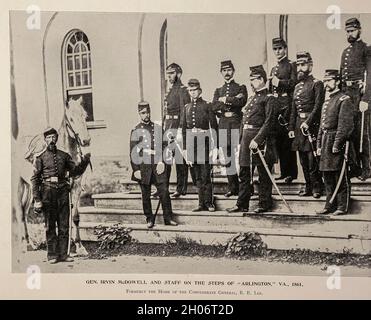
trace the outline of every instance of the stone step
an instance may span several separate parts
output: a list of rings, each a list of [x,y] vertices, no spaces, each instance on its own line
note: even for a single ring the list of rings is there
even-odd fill
[[[306,249],[324,252],[334,252],[341,253],[350,251],[359,254],[371,254],[371,242],[370,238],[364,239],[357,236],[353,236],[344,231],[328,232],[323,231],[314,233],[308,230],[298,230],[293,228],[279,229],[277,228],[271,229],[242,226],[210,226],[180,225],[176,227],[160,225],[156,225],[152,230],[147,229],[145,224],[126,224],[125,226],[132,229],[131,235],[136,240],[143,243],[161,243],[174,242],[178,238],[186,239],[190,241],[194,241],[206,245],[224,245],[234,236],[240,232],[257,232],[270,249],[290,250],[293,249]],[[96,241],[97,237],[94,231],[96,226],[101,225],[112,225],[113,223],[80,222],[80,233],[83,241]]]
[[[295,180],[290,184],[285,183],[282,181],[277,181],[277,184],[282,194],[292,195],[296,195],[304,185],[304,181]],[[352,195],[356,196],[359,195],[371,195],[371,182],[367,181],[363,182],[358,180],[355,177],[352,181]],[[228,191],[228,187],[226,178],[214,178],[214,194],[224,194]],[[125,188],[125,189],[137,192],[140,192],[139,184],[130,180],[122,180],[121,182]],[[195,185],[190,181],[188,184],[187,191],[189,194],[193,194],[197,193],[197,189]],[[176,182],[170,182],[169,189],[171,193],[176,191]],[[277,194],[277,192],[273,187],[273,194]],[[258,189],[258,185],[255,185],[256,192]],[[155,190],[154,185],[151,189]]]
[[[106,194],[96,194],[92,196],[95,208],[111,208],[131,210],[141,208],[142,206],[140,193],[108,193]],[[315,199],[312,197],[301,197],[294,195],[286,195],[285,198],[294,212],[302,214],[312,214],[324,208],[325,202],[325,198],[324,196],[319,199]],[[186,195],[172,200],[172,209],[178,211],[189,211],[198,206],[198,199],[197,195]],[[350,205],[350,212],[354,213],[371,212],[371,196],[353,196]],[[224,211],[228,208],[233,207],[236,203],[237,197],[235,196],[227,198],[221,195],[215,195],[215,201],[217,210]],[[273,195],[273,202],[274,202],[272,211],[277,212],[287,212],[288,210],[281,199],[277,195]],[[250,211],[252,211],[258,206],[257,196],[252,196],[250,203]],[[155,209],[159,199],[152,199],[152,205]]]
[[[304,214],[278,213],[270,212],[259,214],[249,213],[245,216],[241,213],[228,213],[224,211],[217,211],[213,213],[207,212],[174,211],[174,220],[181,225],[209,226],[232,227],[238,226],[271,229],[297,229],[310,231],[314,233],[319,232],[345,231],[353,235],[357,235],[364,238],[371,237],[371,212],[367,213],[355,214],[340,216],[320,216],[313,214]],[[115,209],[88,207],[79,207],[80,222],[99,223],[113,222],[127,224],[142,224],[146,221],[142,210],[135,210]],[[156,225],[164,225],[163,218],[161,209],[156,220]]]

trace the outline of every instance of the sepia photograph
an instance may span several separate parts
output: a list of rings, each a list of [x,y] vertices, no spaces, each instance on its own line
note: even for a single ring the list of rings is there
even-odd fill
[[[278,13],[124,12],[66,10],[52,11],[31,4],[26,10],[9,10],[9,38],[11,143],[11,274],[24,274],[37,270],[43,274],[115,274],[120,280],[120,275],[189,275],[278,276],[308,276],[327,277],[338,270],[345,277],[371,277],[371,12],[344,13],[335,5],[320,13]]]

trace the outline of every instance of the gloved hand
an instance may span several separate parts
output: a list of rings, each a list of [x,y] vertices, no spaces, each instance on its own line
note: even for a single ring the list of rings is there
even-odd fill
[[[134,172],[134,177],[139,180],[141,180],[141,174],[140,170],[138,170]]]
[[[368,110],[368,103],[363,101],[361,101],[359,105],[359,110],[360,112],[364,112]]]
[[[253,139],[250,143],[249,148],[252,149],[257,149],[258,147],[258,145]]]
[[[295,138],[295,134],[294,131],[289,131],[289,132],[288,134],[289,138],[293,139],[291,138]]]
[[[91,153],[89,151],[87,154],[86,152],[83,156],[83,157],[85,161],[89,161],[91,157]]]
[[[159,162],[156,167],[156,172],[159,176],[160,175],[165,171],[165,164],[163,162]]]
[[[34,212],[37,214],[41,214],[42,212],[42,202],[38,201],[37,200],[34,204]]]
[[[332,153],[337,153],[341,151],[338,149],[339,148],[334,147],[332,149]]]
[[[321,156],[321,148],[317,148],[316,152],[317,156]]]

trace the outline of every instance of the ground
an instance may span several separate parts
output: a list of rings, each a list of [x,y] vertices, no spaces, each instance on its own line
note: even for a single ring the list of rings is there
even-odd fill
[[[46,252],[42,250],[27,252],[21,265],[17,269],[21,272],[26,272],[28,266],[33,265],[38,265],[43,273],[117,273],[122,274],[129,273],[160,274],[211,274],[250,275],[285,275],[328,276],[325,265],[316,265],[269,261],[259,258],[240,260],[220,257],[216,258],[204,257],[167,256],[163,257],[155,256],[131,255],[122,255],[110,257],[106,259],[98,259],[75,257],[75,261],[71,263],[60,263],[53,265],[48,264],[46,258]],[[340,266],[342,276],[371,276],[371,272],[369,268],[352,266]]]

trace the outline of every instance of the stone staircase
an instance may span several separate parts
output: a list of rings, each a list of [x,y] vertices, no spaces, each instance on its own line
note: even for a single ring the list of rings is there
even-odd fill
[[[158,214],[155,227],[150,230],[146,228],[145,219],[142,211],[141,196],[137,184],[130,181],[122,181],[128,191],[124,193],[98,194],[93,195],[94,207],[79,207],[80,217],[80,232],[83,240],[96,241],[94,227],[100,225],[108,225],[116,223],[121,223],[132,229],[132,236],[140,242],[151,243],[173,242],[177,236],[204,244],[224,244],[237,233],[252,231],[259,233],[269,249],[308,249],[323,252],[350,252],[360,254],[371,254],[371,184],[366,182],[352,181],[352,189],[351,214],[340,216],[317,216],[315,212],[323,208],[325,201],[324,197],[317,199],[310,197],[300,197],[296,195],[304,183],[296,182],[289,185],[278,182],[279,188],[295,213],[289,213],[282,200],[274,193],[274,206],[271,212],[260,214],[249,213],[244,215],[240,213],[228,214],[225,209],[233,206],[236,202],[236,197],[226,198],[222,195],[226,190],[225,179],[217,178],[214,182],[214,190],[217,211],[212,213],[208,212],[191,212],[198,204],[196,189],[190,183],[187,195],[173,200],[172,203],[175,219],[180,224],[176,227],[164,226],[161,209]],[[251,198],[250,207],[251,212],[257,205],[257,195]],[[159,199],[152,199],[153,212]],[[175,184],[171,183],[170,190],[174,190]]]

